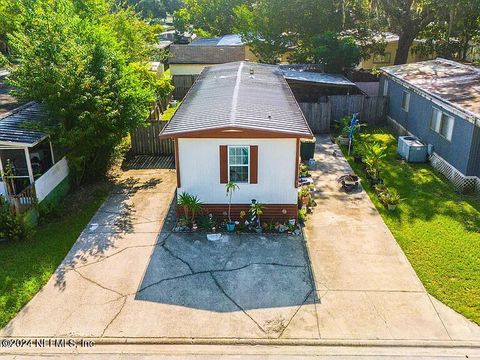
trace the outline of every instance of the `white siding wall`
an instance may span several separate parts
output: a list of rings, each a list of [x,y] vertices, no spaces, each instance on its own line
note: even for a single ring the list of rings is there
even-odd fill
[[[170,64],[170,72],[172,76],[175,75],[197,75],[201,73],[204,68],[208,66],[209,65],[203,64]]]
[[[296,139],[187,139],[179,139],[178,143],[181,181],[181,187],[178,192],[179,194],[184,191],[200,198],[202,202],[209,204],[221,204],[228,203],[225,190],[225,184],[220,184],[219,145],[258,145],[258,184],[238,184],[240,188],[236,190],[233,196],[232,203],[241,204],[249,204],[254,197],[261,203],[280,204],[297,204],[297,190],[294,185],[295,179],[295,173]]]
[[[37,196],[38,202],[44,200],[47,195],[68,176],[68,166],[66,158],[63,158],[38,179],[35,182],[35,188]]]

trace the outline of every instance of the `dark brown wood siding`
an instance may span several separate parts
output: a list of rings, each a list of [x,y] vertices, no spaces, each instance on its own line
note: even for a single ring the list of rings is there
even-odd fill
[[[228,159],[227,157],[228,151],[227,145],[220,145],[219,150],[219,157],[220,177],[220,183],[225,185],[228,181]]]
[[[251,145],[250,148],[250,183],[253,184],[257,184],[258,182],[258,146],[256,145]]]
[[[296,204],[266,204],[263,210],[263,215],[260,216],[262,222],[265,221],[285,221],[291,219],[297,219],[298,205]],[[203,204],[202,214],[206,215],[211,214],[221,219],[226,218],[228,213],[228,204]],[[249,204],[232,204],[231,211],[232,220],[240,220],[240,212],[243,211],[248,214]],[[182,209],[177,206],[177,213],[182,215]]]

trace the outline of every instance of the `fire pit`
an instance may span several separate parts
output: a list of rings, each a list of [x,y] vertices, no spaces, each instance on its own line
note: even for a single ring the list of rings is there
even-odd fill
[[[341,184],[342,188],[345,192],[349,193],[359,188],[359,178],[357,175],[353,174],[349,174],[341,176],[337,179],[337,182]]]

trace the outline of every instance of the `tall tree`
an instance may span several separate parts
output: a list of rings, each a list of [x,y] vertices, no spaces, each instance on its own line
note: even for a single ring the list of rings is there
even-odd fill
[[[21,99],[38,101],[47,105],[51,122],[45,130],[50,133],[57,143],[68,149],[67,155],[73,180],[78,182],[91,180],[105,173],[115,149],[130,130],[142,125],[156,96],[159,85],[153,78],[146,65],[148,59],[148,26],[145,22],[133,20],[132,15],[122,11],[118,13],[110,10],[97,12],[89,8],[79,11],[70,0],[38,0],[33,11],[30,22],[22,29],[15,32],[9,39],[18,63],[12,70],[11,83]],[[146,36],[136,36],[137,32]]]
[[[448,2],[448,0],[372,0],[372,8],[376,11],[379,16],[384,16],[388,24],[388,29],[393,32],[399,35],[399,41],[394,63],[397,64],[403,64],[407,62],[409,52],[414,40],[420,33],[424,29],[434,20],[437,11],[443,3]]]
[[[191,19],[191,23],[195,28],[199,28],[214,36],[229,34],[234,31],[235,21],[236,19],[234,9],[238,6],[244,4],[250,4],[252,0],[184,0],[185,7],[190,15]]]
[[[236,22],[236,28],[247,42],[251,44],[254,52],[265,62],[275,62],[280,55],[302,43],[307,44],[313,36],[330,31],[337,32],[342,31],[342,5],[330,0],[292,0],[287,2],[283,0],[258,0],[251,4],[243,4],[235,8]]]

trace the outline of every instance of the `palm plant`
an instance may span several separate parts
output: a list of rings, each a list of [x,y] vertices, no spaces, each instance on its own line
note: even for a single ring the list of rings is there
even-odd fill
[[[178,205],[181,206],[184,212],[185,219],[188,221],[193,222],[197,213],[202,209],[203,205],[198,197],[184,192],[182,192],[178,198]]]
[[[178,200],[178,205],[182,207],[184,213],[185,219],[188,219],[189,217],[189,206],[188,206],[190,201],[191,195],[187,193],[183,192],[179,195]]]
[[[239,189],[239,187],[235,182],[231,181],[229,181],[226,185],[226,197],[227,195],[229,197],[229,201],[228,214],[229,223],[232,223],[231,216],[231,206],[232,198],[233,194],[236,189]]]

